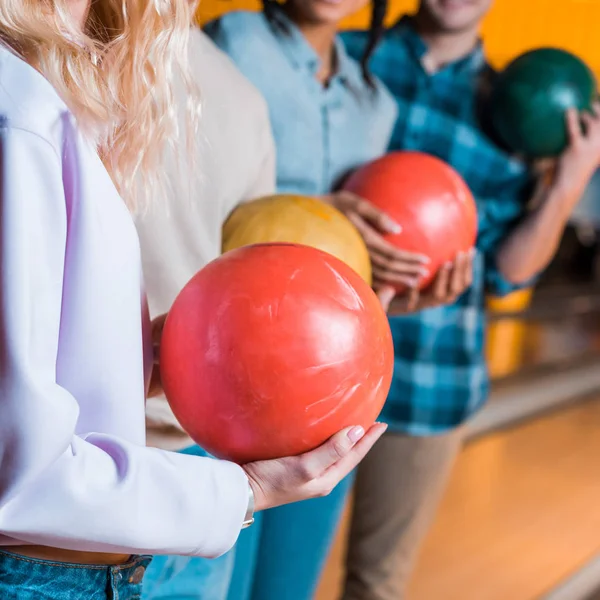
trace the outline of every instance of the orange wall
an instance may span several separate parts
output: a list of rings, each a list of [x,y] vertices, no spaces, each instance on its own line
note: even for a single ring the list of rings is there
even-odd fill
[[[486,20],[483,33],[489,58],[495,66],[501,66],[515,56],[527,49],[547,45],[562,47],[580,56],[600,75],[600,0],[496,0]],[[259,5],[259,0],[201,0],[199,15],[203,22],[229,11],[239,9],[256,9]],[[394,21],[402,13],[414,10],[418,0],[391,0],[390,21]],[[365,27],[368,21],[368,7],[348,20],[344,25],[350,27]]]

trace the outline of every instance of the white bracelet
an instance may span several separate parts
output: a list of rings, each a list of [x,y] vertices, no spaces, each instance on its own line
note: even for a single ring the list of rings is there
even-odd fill
[[[251,526],[254,522],[255,501],[254,494],[252,487],[248,479],[248,504],[242,527],[243,530]]]

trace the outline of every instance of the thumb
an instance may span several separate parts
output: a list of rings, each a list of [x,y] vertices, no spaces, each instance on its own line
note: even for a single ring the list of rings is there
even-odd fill
[[[579,113],[576,108],[569,108],[566,112],[566,124],[570,146],[571,145],[578,143],[584,136],[582,128],[582,124]]]
[[[360,426],[349,427],[337,433],[319,447],[300,456],[298,459],[303,465],[302,472],[310,479],[317,479],[326,471],[348,455],[353,448],[365,435],[365,430]]]
[[[390,305],[392,301],[396,295],[396,291],[393,287],[389,286],[384,286],[377,290],[376,293],[381,304],[386,313],[389,309]]]

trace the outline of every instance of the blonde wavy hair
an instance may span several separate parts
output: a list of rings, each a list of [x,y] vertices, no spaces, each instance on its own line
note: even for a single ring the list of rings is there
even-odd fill
[[[165,146],[181,147],[181,138],[191,139],[180,125],[172,88],[178,77],[192,90],[192,84],[188,74],[187,40],[196,3],[189,0],[93,0],[83,32],[72,19],[67,0],[0,0],[0,37],[3,42],[43,74],[52,84],[75,115],[83,129],[94,136],[100,155],[123,197],[131,208],[138,206],[143,198],[161,188]],[[188,97],[187,124],[195,129],[199,104],[192,93]]]

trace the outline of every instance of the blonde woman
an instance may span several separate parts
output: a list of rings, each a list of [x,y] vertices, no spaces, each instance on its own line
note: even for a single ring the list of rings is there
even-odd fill
[[[231,463],[144,448],[144,392],[151,365],[143,299],[138,241],[127,207],[149,196],[143,190],[160,189],[153,180],[164,143],[173,137],[169,75],[176,73],[177,53],[185,54],[191,7],[186,0],[94,0],[16,0],[0,0],[0,370],[0,597],[4,600],[138,599],[148,554],[172,553],[211,557],[229,550],[243,526],[251,523],[253,511],[325,494],[358,463],[385,428],[377,424],[367,433],[356,427],[341,432],[322,447],[303,456],[240,466]]]

